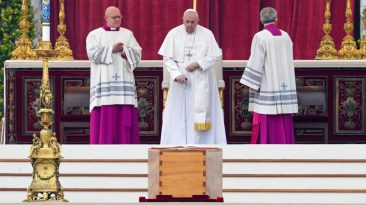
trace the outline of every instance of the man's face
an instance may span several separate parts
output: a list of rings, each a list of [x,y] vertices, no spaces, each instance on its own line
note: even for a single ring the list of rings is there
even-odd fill
[[[105,18],[107,26],[114,28],[116,28],[120,27],[121,23],[121,21],[122,17],[120,11],[117,9],[114,9],[110,10]]]
[[[192,12],[191,12],[187,13],[187,14],[183,16],[183,23],[185,27],[186,32],[188,33],[192,33],[194,32],[196,27],[198,23],[198,19],[196,14]]]

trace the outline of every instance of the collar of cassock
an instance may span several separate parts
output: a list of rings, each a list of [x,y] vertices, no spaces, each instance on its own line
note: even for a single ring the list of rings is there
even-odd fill
[[[281,36],[281,32],[278,27],[277,27],[275,23],[269,23],[264,25],[264,29],[265,29],[272,33],[272,35],[277,36]]]
[[[120,28],[119,27],[117,28],[110,27],[106,25],[105,24],[102,28],[106,31],[119,31]]]

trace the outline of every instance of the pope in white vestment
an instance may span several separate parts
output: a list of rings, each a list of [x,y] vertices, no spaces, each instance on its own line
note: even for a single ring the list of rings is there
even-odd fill
[[[223,117],[223,113],[219,98],[217,83],[214,67],[218,57],[222,55],[212,32],[204,27],[197,25],[198,21],[198,14],[194,9],[189,9],[184,12],[183,20],[183,24],[170,30],[165,39],[158,53],[164,57],[164,63],[171,76],[170,81],[170,85],[165,108],[163,112],[163,122],[161,138],[161,144],[174,144],[178,145],[185,144],[226,144],[226,137]]]

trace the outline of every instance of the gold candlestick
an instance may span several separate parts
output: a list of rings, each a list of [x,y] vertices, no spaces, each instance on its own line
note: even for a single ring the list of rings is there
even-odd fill
[[[330,34],[332,29],[332,25],[330,22],[331,13],[330,6],[330,0],[325,0],[326,5],[324,17],[325,17],[325,22],[323,25],[323,30],[325,34],[320,44],[320,48],[317,50],[316,59],[324,60],[331,59],[337,59],[337,50],[335,49],[335,45],[332,38]]]
[[[64,4],[64,0],[60,0],[59,22],[59,24],[57,27],[57,29],[60,35],[57,39],[56,42],[55,46],[55,50],[60,51],[56,54],[55,59],[56,60],[73,60],[73,53],[71,49],[70,48],[68,40],[65,36],[66,28],[65,19]]]
[[[28,1],[26,0],[22,0],[21,13],[21,21],[19,22],[19,26],[21,31],[21,35],[17,41],[16,42],[16,48],[12,51],[11,55],[11,59],[14,60],[32,60],[37,59],[37,55],[32,49],[32,42],[29,38],[27,33],[29,32],[29,27],[30,27],[28,19],[27,21],[28,7]]]
[[[38,138],[35,133],[33,136],[33,143],[30,149],[30,156],[33,169],[33,173],[32,182],[29,188],[27,188],[27,197],[23,202],[68,202],[64,198],[63,189],[59,181],[59,167],[61,159],[61,149],[55,134],[51,129],[52,123],[52,116],[54,113],[53,108],[53,96],[50,88],[48,64],[48,60],[55,55],[58,51],[47,48],[36,49],[37,55],[43,59],[42,81],[41,82],[40,92],[41,108],[38,112],[41,116],[40,123],[43,127]],[[48,47],[51,45],[42,45]]]
[[[345,14],[346,18],[346,22],[344,25],[344,29],[346,33],[346,36],[343,38],[342,43],[342,47],[338,52],[338,57],[341,59],[355,59],[359,58],[359,52],[358,52],[356,43],[353,37],[351,34],[353,30],[353,22],[351,21],[352,11],[350,5],[350,0],[346,0],[346,10]]]

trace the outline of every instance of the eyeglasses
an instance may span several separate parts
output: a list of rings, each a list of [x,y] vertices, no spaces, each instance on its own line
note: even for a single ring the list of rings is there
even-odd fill
[[[107,16],[113,19],[114,20],[119,20],[123,17],[121,16]]]

